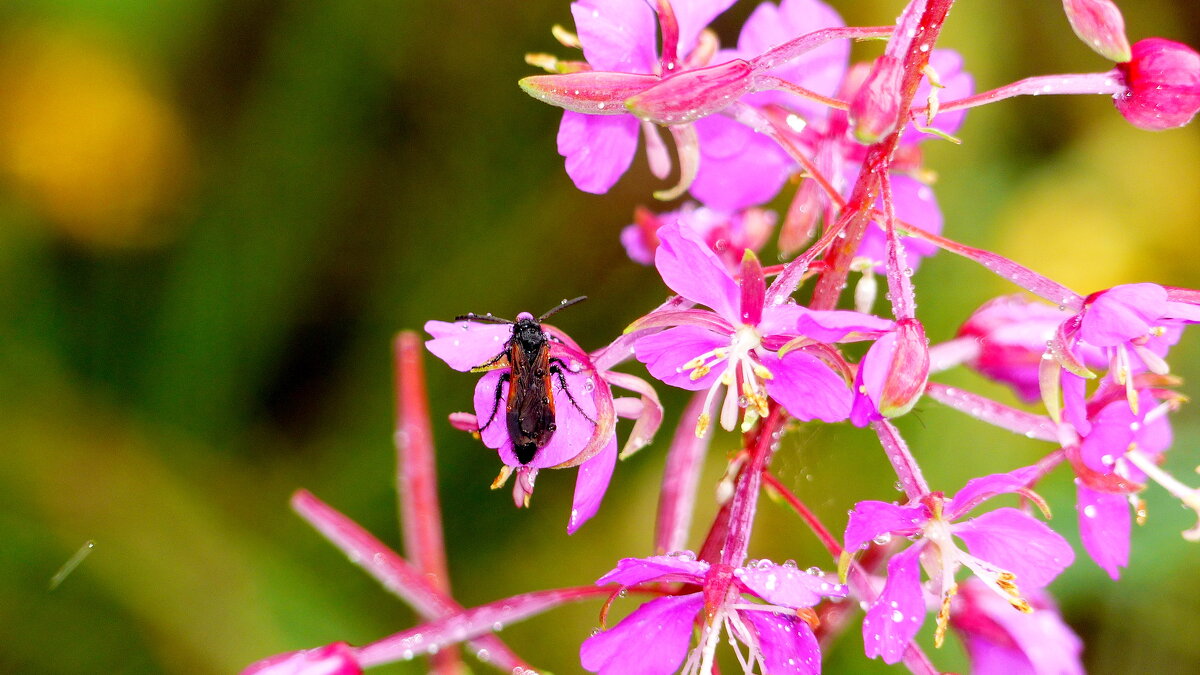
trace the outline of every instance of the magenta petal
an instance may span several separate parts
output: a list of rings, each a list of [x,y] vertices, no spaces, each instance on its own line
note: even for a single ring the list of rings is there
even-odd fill
[[[850,414],[853,396],[842,377],[833,371],[821,360],[803,351],[793,350],[780,359],[772,353],[763,353],[759,359],[774,377],[766,382],[768,395],[781,404],[794,417],[803,421],[818,419],[827,422],[837,422],[845,420]]]
[[[1032,665],[1020,650],[1009,643],[999,644],[973,633],[965,638],[964,643],[970,659],[972,675],[1037,675],[1037,671],[1031,670]]]
[[[1115,580],[1119,578],[1120,568],[1127,566],[1129,561],[1131,524],[1130,505],[1124,496],[1097,492],[1078,483],[1077,488],[1080,535],[1084,547],[1093,560]]]
[[[1091,428],[1081,443],[1081,457],[1088,468],[1101,473],[1112,473],[1114,459],[1123,455],[1136,437],[1132,426],[1140,423],[1139,418],[1132,413],[1126,400],[1120,399],[1107,404],[1091,420]]]
[[[597,512],[609,484],[617,459],[617,442],[615,433],[606,447],[599,453],[579,466],[570,516],[567,529],[568,534],[572,534]]]
[[[1073,550],[1065,540],[1043,523],[1015,508],[1005,507],[951,526],[951,531],[965,542],[971,555],[1014,574],[1018,585],[1027,588],[1042,588],[1075,560]]]
[[[1084,671],[1080,662],[1080,656],[1083,646],[1082,642],[1063,621],[1057,610],[1052,607],[1040,608],[1031,614],[1020,613],[994,594],[989,594],[988,602],[996,605],[988,615],[1003,628],[1015,649],[1026,661],[1025,667],[1013,670],[990,669],[986,671],[1002,675],[1012,675],[1023,672],[1044,673],[1058,675],[1083,675]],[[1007,661],[1002,658],[996,658],[993,666]]]
[[[690,361],[718,348],[729,348],[731,336],[724,336],[707,329],[693,326],[680,326],[638,339],[634,345],[636,358],[645,364],[649,372],[657,379],[670,385],[693,391],[705,389],[713,385],[723,371],[725,364],[721,363],[706,375],[695,380],[690,379],[690,371],[685,371],[681,368]]]
[[[741,293],[737,283],[732,278],[724,265],[699,234],[690,228],[684,228],[676,221],[662,227],[658,232],[660,244],[655,254],[655,265],[666,285],[680,295],[699,304],[706,305],[731,324],[740,325],[741,319],[739,307]]]
[[[794,162],[779,145],[764,134],[759,134],[732,119],[720,116],[711,116],[694,122],[702,157],[697,174],[689,188],[691,195],[710,208],[730,212],[765,203],[778,194],[791,172]]]
[[[811,607],[819,603],[826,597],[846,597],[847,591],[846,587],[821,575],[811,574],[791,566],[768,565],[739,568],[733,574],[755,595],[771,604],[792,608]]]
[[[562,374],[575,403],[563,391],[561,382],[555,377],[551,390],[555,405],[555,420],[557,428],[549,442],[536,453],[532,461],[525,465],[534,468],[554,467],[579,455],[588,444],[595,430],[593,422],[597,417],[596,404],[590,393],[595,386],[594,379],[590,387],[588,382],[593,376],[585,372],[574,373],[567,371]],[[498,451],[501,461],[510,466],[521,466],[508,433],[505,408],[509,386],[507,382],[501,383],[501,377],[509,371],[504,369],[486,373],[475,386],[474,404],[483,444]]]
[[[559,154],[565,158],[566,171],[578,189],[588,193],[605,194],[628,169],[636,152],[639,133],[639,121],[631,115],[606,116],[588,115],[570,111],[565,111],[560,125],[557,140]]]
[[[580,0],[570,5],[577,32],[586,59],[595,70],[602,70],[641,73],[653,73],[657,60],[655,48],[657,38],[657,26],[656,17],[650,5],[644,0]]]
[[[691,639],[693,619],[703,605],[703,594],[696,593],[682,596],[667,596],[645,603],[611,629],[594,635],[585,640],[580,649],[580,660],[584,668],[600,675],[625,675],[632,673],[647,675],[668,675],[676,670],[684,660]]]
[[[998,495],[1017,492],[1025,488],[1041,474],[1037,466],[1031,466],[1018,469],[1008,473],[994,474],[969,480],[964,486],[944,507],[944,517],[948,520],[956,520],[981,503]]]
[[[597,585],[616,583],[626,587],[649,581],[674,581],[700,584],[709,568],[709,564],[684,555],[659,555],[645,558],[626,558],[619,561],[617,567],[596,581]]]
[[[672,3],[679,29],[679,55],[681,59],[694,49],[700,32],[719,15],[734,4],[735,0],[688,0],[684,2],[676,2]]]
[[[883,418],[879,411],[879,403],[896,351],[896,334],[892,332],[880,337],[868,350],[859,365],[854,382],[854,399],[850,418],[853,424],[860,427],[864,427],[873,421]]]
[[[464,373],[488,362],[505,350],[505,346],[512,335],[512,326],[505,324],[485,324],[466,321],[453,322],[428,321],[424,328],[434,339],[425,342],[427,349],[454,369]]]
[[[1098,294],[1086,308],[1082,318],[1079,335],[1081,339],[1094,346],[1116,346],[1134,338],[1144,336],[1167,311],[1167,292],[1160,286],[1148,282],[1118,286]]]
[[[321,647],[276,655],[252,664],[242,671],[242,675],[358,675],[362,672],[353,649],[343,641]]]
[[[1092,425],[1087,417],[1086,406],[1086,379],[1064,370],[1061,373],[1061,386],[1063,398],[1063,418],[1073,426],[1079,434],[1086,436],[1091,433]]]
[[[888,564],[887,580],[883,590],[873,606],[869,609],[863,622],[863,637],[866,656],[870,658],[881,657],[885,663],[894,664],[901,660],[907,647],[919,630],[925,617],[925,605],[921,591],[919,555],[922,547],[918,544],[910,547],[892,557]]]
[[[895,329],[895,323],[890,320],[859,312],[842,310],[810,310],[800,307],[800,312],[796,319],[795,331],[818,342],[832,343],[850,339],[861,339],[867,336],[873,337]]]
[[[850,513],[844,537],[844,548],[850,552],[855,552],[880,535],[894,533],[906,536],[917,533],[929,519],[928,509],[923,505],[902,506],[878,501],[869,500],[858,502]]]
[[[759,611],[741,611],[738,616],[753,628],[764,663],[764,672],[774,675],[818,675],[821,671],[821,656],[818,642],[807,623],[795,616]]]

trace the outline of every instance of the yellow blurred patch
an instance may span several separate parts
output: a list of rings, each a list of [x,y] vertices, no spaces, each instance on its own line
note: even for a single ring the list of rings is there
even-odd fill
[[[1175,285],[1195,285],[1200,279],[1193,261],[1200,255],[1200,239],[1195,234],[1200,226],[1200,165],[1194,159],[1200,155],[1200,136],[1194,128],[1157,133],[1134,130],[1114,114],[1080,137],[1081,142],[1064,152],[1046,171],[1035,174],[996,221],[997,243],[996,250],[1085,294],[1118,284],[1152,280]]]
[[[189,144],[181,122],[172,104],[150,89],[134,63],[105,42],[79,33],[45,30],[30,30],[5,36],[0,54],[0,168],[13,189],[54,227],[79,242],[107,248],[156,245],[170,236],[165,217],[180,197],[189,165]]]

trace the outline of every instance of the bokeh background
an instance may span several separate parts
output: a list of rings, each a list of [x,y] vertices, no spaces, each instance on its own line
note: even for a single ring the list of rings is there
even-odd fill
[[[552,23],[571,24],[566,0],[506,2],[219,0],[25,0],[0,7],[0,671],[16,673],[229,673],[266,654],[342,640],[360,644],[413,625],[414,617],[287,510],[290,491],[304,485],[391,543],[396,542],[390,340],[396,331],[468,311],[542,311],[561,298],[587,293],[592,299],[556,319],[586,347],[600,346],[667,294],[654,272],[626,260],[616,234],[654,185],[641,159],[611,194],[601,198],[574,191],[553,148],[559,112],[529,99],[516,87],[526,50],[567,54],[549,35]],[[950,236],[1002,252],[1084,291],[1139,280],[1200,286],[1200,126],[1157,134],[1134,130],[1100,97],[1020,99],[969,113],[960,145],[926,144]],[[462,604],[473,605],[532,589],[591,582],[622,556],[647,555],[663,450],[684,397],[659,387],[672,414],[659,442],[620,466],[601,513],[572,538],[565,534],[573,474],[544,473],[530,511],[487,489],[499,466],[493,454],[444,423],[444,414],[467,407],[474,378],[427,362],[453,585]],[[1135,531],[1133,562],[1119,584],[1083,559],[1053,585],[1068,620],[1087,642],[1086,662],[1093,673],[1200,672],[1200,548],[1179,538],[1190,516],[1160,490],[1151,489],[1149,524]],[[959,49],[983,89],[1035,73],[1103,71],[1108,65],[1074,38],[1056,1],[1015,0],[955,6],[941,45]],[[777,469],[838,531],[854,500],[895,497],[887,463],[870,434],[856,429],[807,427],[787,437]],[[934,486],[953,491],[971,476],[1030,463],[1047,449],[927,403],[900,423]],[[922,316],[934,341],[947,338],[976,305],[1012,287],[945,254],[927,263],[917,277]],[[528,659],[557,673],[578,672],[577,645],[598,623],[594,602],[506,628],[501,636]],[[1123,2],[1131,38],[1159,35],[1200,46],[1200,13],[1193,0]],[[756,555],[828,565],[809,533],[781,508],[768,503],[757,531]],[[1200,419],[1190,407],[1178,415],[1170,468],[1195,482]],[[887,666],[863,660],[856,629],[829,650],[828,673],[888,672]],[[1059,529],[1077,545],[1070,478],[1059,471],[1044,485]],[[851,24],[885,24],[900,11],[900,0],[834,3]],[[1173,355],[1178,374],[1200,382],[1200,339],[1192,332]],[[57,589],[47,590],[50,576],[88,539],[97,547]],[[727,43],[755,3],[742,2],[715,25]],[[1004,398],[1006,393],[967,372],[939,378]],[[701,494],[711,496],[727,440],[717,442]],[[934,656],[946,670],[966,668],[959,646],[951,644]],[[704,506],[693,532],[697,547],[711,506]],[[878,53],[878,44],[855,48],[860,59]],[[418,662],[388,672],[421,672]]]

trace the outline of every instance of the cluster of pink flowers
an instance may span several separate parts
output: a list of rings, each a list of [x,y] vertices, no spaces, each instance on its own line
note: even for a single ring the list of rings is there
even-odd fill
[[[1130,525],[1145,518],[1140,493],[1155,483],[1200,513],[1200,493],[1160,468],[1172,440],[1170,414],[1185,401],[1169,372],[1168,351],[1200,316],[1200,292],[1140,282],[1082,295],[1004,257],[949,239],[922,160],[921,143],[955,137],[969,108],[1024,94],[1098,94],[1112,97],[1117,112],[1136,127],[1153,130],[1183,126],[1200,110],[1200,53],[1160,37],[1129,44],[1120,12],[1110,0],[1063,0],[1067,17],[1081,41],[1115,63],[1109,72],[1032,77],[978,94],[959,54],[935,47],[953,0],[911,0],[892,26],[849,27],[821,0],[764,1],[748,16],[734,48],[722,47],[708,26],[733,0],[579,0],[570,4],[576,32],[554,31],[564,47],[582,49],[582,61],[532,53],[526,60],[548,71],[519,83],[532,97],[564,109],[557,146],[578,189],[603,194],[619,181],[643,144],[652,173],[665,180],[677,164],[678,183],[654,196],[696,200],[659,213],[642,207],[619,237],[633,261],[654,265],[673,297],[636,320],[608,345],[589,352],[560,330],[525,312],[512,321],[474,314],[426,324],[428,351],[457,371],[480,373],[471,412],[450,415],[455,428],[476,434],[501,460],[497,488],[512,478],[515,505],[528,506],[540,470],[578,468],[567,531],[574,532],[597,513],[618,462],[652,442],[664,413],[650,382],[615,368],[635,360],[658,383],[695,392],[668,447],[653,552],[620,561],[593,585],[538,591],[467,610],[449,596],[433,484],[430,434],[414,334],[400,338],[401,488],[414,495],[405,515],[407,561],[305,492],[296,495],[296,510],[391,590],[414,605],[429,623],[362,647],[339,644],[276,656],[249,667],[248,673],[354,673],[373,665],[431,654],[435,672],[457,672],[459,653],[450,646],[469,640],[482,660],[512,672],[534,670],[493,635],[495,628],[567,602],[606,595],[599,633],[581,637],[581,667],[602,674],[716,673],[718,646],[727,641],[743,673],[820,673],[820,638],[845,626],[846,597],[859,603],[865,654],[922,674],[939,672],[915,639],[932,613],[934,643],[940,647],[951,627],[962,638],[975,673],[1079,673],[1082,644],[1058,613],[1045,587],[1076,560],[1072,544],[1046,524],[1051,509],[1034,488],[1060,464],[1075,477],[1081,549],[1114,579],[1130,564]],[[905,493],[901,502],[848,501],[846,530],[837,538],[770,470],[779,438],[792,420],[851,424],[873,430]],[[893,422],[925,397],[1046,444],[1045,458],[1031,466],[973,478],[951,496],[929,485]],[[916,310],[913,270],[940,249],[978,264],[1033,295],[997,297],[966,317],[956,337],[931,346]],[[786,501],[830,553],[806,568],[751,558],[750,539],[759,498],[767,486]],[[710,437],[740,432],[744,449],[728,460],[718,514],[692,554],[687,537]],[[1009,387],[1028,405],[1018,408],[929,378],[962,365]],[[886,38],[882,53],[871,63],[850,64],[849,42]],[[607,625],[608,606],[628,593],[647,599],[616,624]],[[764,267],[758,254],[774,238],[787,263]],[[886,284],[890,316],[876,314],[878,275]],[[1019,496],[1019,505],[980,510],[1005,494]],[[676,163],[660,133],[673,135]],[[841,297],[855,274],[853,299]],[[623,435],[617,418],[635,421]],[[1200,540],[1200,524],[1184,537]]]

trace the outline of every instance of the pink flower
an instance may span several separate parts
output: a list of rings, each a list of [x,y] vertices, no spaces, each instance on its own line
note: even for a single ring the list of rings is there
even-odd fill
[[[353,648],[344,642],[337,642],[326,646],[280,654],[253,663],[242,671],[242,675],[360,675],[362,671]]]
[[[766,560],[736,568],[699,561],[689,553],[620,560],[616,568],[595,582],[599,585],[614,583],[626,587],[653,582],[680,583],[701,587],[698,592],[681,595],[669,595],[647,602],[613,627],[586,639],[579,652],[584,669],[604,675],[623,675],[627,673],[666,675],[677,671],[687,658],[687,668],[707,673],[702,664],[712,665],[712,652],[722,631],[747,648],[744,661],[773,674],[817,675],[820,671],[820,650],[812,630],[795,610],[816,606],[823,598],[845,598],[848,589],[820,574],[803,572],[790,565],[776,565]],[[688,655],[694,623],[703,609],[706,619],[697,645]],[[745,599],[745,594],[762,603]]]
[[[1015,492],[1038,500],[1026,486],[1037,473],[1036,466],[1009,472],[970,480],[953,498],[945,498],[939,493],[931,493],[917,503],[899,505],[875,501],[860,501],[851,512],[844,539],[845,550],[852,553],[872,541],[897,535],[918,538],[913,545],[894,555],[888,564],[886,585],[864,618],[863,633],[867,657],[882,657],[886,663],[897,663],[923,623],[926,607],[919,574],[923,563],[942,602],[935,639],[939,645],[948,621],[950,602],[957,588],[953,577],[961,566],[967,567],[996,594],[1025,613],[1032,609],[1018,589],[1017,582],[1027,588],[1043,588],[1075,559],[1065,539],[1019,509],[1005,507],[956,523],[980,503],[996,496]],[[955,536],[966,543],[967,551],[960,550],[954,541]]]
[[[1156,131],[1187,125],[1200,108],[1200,54],[1186,45],[1161,38],[1147,38],[1132,45],[1132,60],[1117,65],[1117,70],[1123,78],[1127,88],[1125,92],[1114,97],[1114,104],[1120,113],[1133,125],[1143,129]]]
[[[518,507],[528,504],[539,469],[579,467],[568,533],[572,533],[596,513],[610,480],[618,455],[615,425],[617,415],[641,420],[625,451],[629,454],[649,442],[661,417],[661,407],[652,389],[644,381],[628,375],[597,370],[589,355],[558,329],[537,322],[530,313],[521,313],[515,323],[483,323],[467,320],[454,322],[428,321],[424,329],[434,337],[425,344],[430,351],[458,371],[488,370],[475,387],[473,420],[458,419],[457,425],[470,427],[479,434],[485,446],[496,450],[505,466],[492,487],[501,487],[515,469],[517,475],[513,495]],[[505,409],[513,373],[505,353],[517,330],[543,330],[549,355],[546,361],[550,381],[549,400],[553,402],[553,421],[543,429],[550,434],[543,444],[514,443],[511,417]],[[610,383],[635,391],[642,398],[614,401]],[[541,368],[536,363],[525,368]]]
[[[765,304],[766,286],[759,261],[748,251],[743,260],[740,281],[736,281],[699,235],[674,223],[659,230],[661,242],[655,256],[656,266],[665,283],[682,297],[710,308],[647,315],[633,324],[629,330],[651,327],[673,326],[635,341],[635,357],[644,363],[653,376],[670,385],[694,391],[707,390],[710,404],[723,386],[726,391],[720,415],[721,426],[729,431],[735,427],[740,408],[745,408],[744,430],[767,413],[768,398],[777,401],[796,419],[839,422],[849,415],[852,397],[844,379],[808,347],[832,342],[877,336],[891,329],[892,322],[868,315],[844,311],[812,311],[794,304]],[[705,434],[709,421],[706,413],[697,425],[697,435]]]
[[[652,264],[659,243],[658,230],[667,224],[676,223],[699,234],[732,273],[739,269],[746,250],[757,252],[767,241],[775,226],[776,216],[774,212],[753,208],[731,214],[688,202],[679,209],[658,215],[640,206],[635,210],[634,223],[622,229],[620,239],[630,258],[636,262],[646,265]]]
[[[951,624],[963,638],[971,664],[971,672],[975,675],[1084,675],[1081,661],[1082,641],[1064,621],[1048,595],[1037,591],[1027,594],[1034,611],[1031,615],[1019,612],[993,593],[980,580],[972,578],[963,583],[954,602]]]
[[[1075,33],[1083,42],[1098,53],[1114,62],[1125,62],[1131,59],[1131,49],[1126,37],[1123,16],[1112,0],[1063,0],[1064,10]]]

